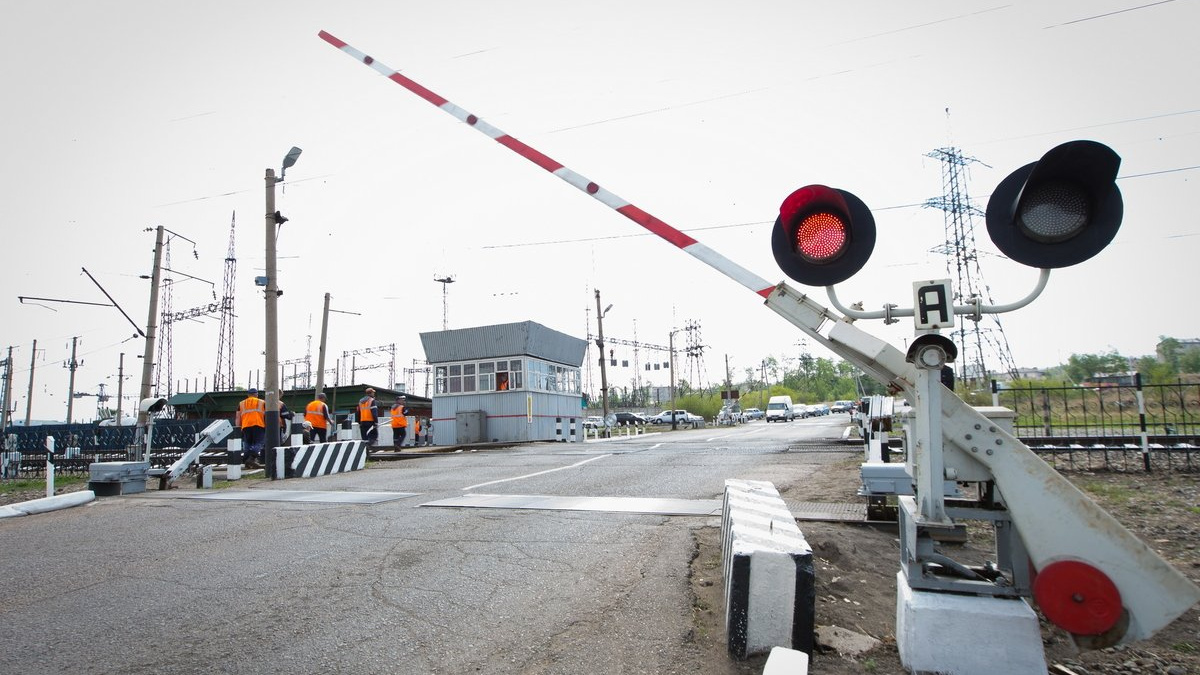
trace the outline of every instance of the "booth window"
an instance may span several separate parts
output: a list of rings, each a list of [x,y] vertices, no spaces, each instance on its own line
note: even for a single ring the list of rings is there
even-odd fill
[[[581,390],[581,374],[579,368],[557,364],[530,357],[439,365],[434,368],[436,394],[466,394],[480,392],[507,391],[524,389],[565,394],[579,394]]]
[[[476,392],[476,364],[472,363],[462,365],[463,371],[463,382],[462,391],[465,393]]]

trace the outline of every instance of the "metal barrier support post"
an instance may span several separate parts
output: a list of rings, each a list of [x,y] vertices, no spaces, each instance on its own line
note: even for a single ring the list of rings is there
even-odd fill
[[[1136,399],[1138,404],[1140,439],[1144,467],[1145,471],[1150,472],[1151,470],[1145,408],[1144,394],[1140,372],[1135,372],[1134,377]]]

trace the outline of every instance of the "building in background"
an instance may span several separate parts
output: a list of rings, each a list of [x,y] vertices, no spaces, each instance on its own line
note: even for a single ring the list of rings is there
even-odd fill
[[[573,436],[581,440],[583,415],[580,371],[586,348],[585,340],[570,336],[530,321],[424,333],[420,334],[427,361],[433,369],[432,415],[436,442],[440,445],[488,442],[517,442],[566,440]]]

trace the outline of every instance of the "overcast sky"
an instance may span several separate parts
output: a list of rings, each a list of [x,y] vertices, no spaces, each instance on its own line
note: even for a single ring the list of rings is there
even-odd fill
[[[769,235],[782,198],[803,184],[822,183],[854,192],[874,210],[880,238],[865,270],[837,288],[842,301],[910,306],[913,280],[947,277],[944,213],[919,205],[943,194],[942,165],[926,153],[954,145],[970,158],[966,188],[980,210],[1001,178],[1062,142],[1084,138],[1106,142],[1120,154],[1125,221],[1112,245],[1089,262],[1055,272],[1040,301],[1000,319],[1016,365],[1045,368],[1078,353],[1151,354],[1159,336],[1200,337],[1194,302],[1200,234],[1196,216],[1200,115],[1196,73],[1200,8],[1190,0],[858,2],[614,0],[589,4],[543,1],[252,2],[78,2],[9,0],[0,57],[5,92],[0,147],[4,346],[14,345],[13,410],[23,419],[33,339],[37,341],[33,418],[65,418],[71,337],[80,337],[76,390],[115,392],[119,354],[125,352],[127,409],[138,387],[144,342],[115,308],[63,303],[20,303],[18,295],[106,303],[82,267],[145,329],[155,225],[170,229],[175,311],[206,305],[220,297],[232,218],[237,213],[236,378],[240,386],[263,367],[264,302],[253,280],[264,268],[263,176],[294,144],[304,151],[277,194],[277,206],[289,219],[279,233],[280,360],[317,358],[323,293],[332,293],[334,309],[329,328],[329,368],[344,352],[395,344],[398,380],[423,356],[418,334],[443,327],[443,287],[434,277],[450,275],[447,319],[451,328],[531,320],[579,337],[595,331],[595,289],[612,308],[605,321],[605,336],[665,346],[671,329],[698,322],[708,381],[721,379],[727,355],[736,380],[765,357],[832,356],[761,305],[759,297],[329,46],[316,33],[328,31],[773,282],[784,278],[770,254]],[[217,319],[173,323],[174,380],[211,381],[217,354]],[[996,255],[980,217],[974,223],[984,282],[997,304],[1025,296],[1038,272]],[[909,321],[858,324],[900,345],[914,332]],[[665,385],[665,372],[629,368],[609,373],[613,386],[626,386],[637,376]],[[95,398],[77,399],[76,421],[94,417]],[[386,385],[386,370],[362,370],[356,379]],[[642,349],[639,362],[664,361],[662,353]],[[633,348],[614,345],[618,359],[634,361]],[[359,355],[358,365],[386,359]]]

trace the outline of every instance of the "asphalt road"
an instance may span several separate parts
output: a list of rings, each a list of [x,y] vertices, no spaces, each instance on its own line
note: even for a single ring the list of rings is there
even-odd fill
[[[105,498],[81,507],[0,522],[0,673],[695,673],[706,669],[687,639],[692,627],[688,575],[694,527],[719,526],[719,517],[613,513],[604,511],[453,508],[421,505],[468,495],[646,498],[719,501],[725,478],[796,481],[814,470],[801,453],[785,452],[791,443],[813,437],[839,438],[848,417],[837,415],[785,424],[758,422],[731,428],[711,428],[576,444],[543,444],[374,464],[364,471],[312,479],[246,482],[222,491],[175,490]],[[372,504],[192,498],[243,489],[395,494]]]

